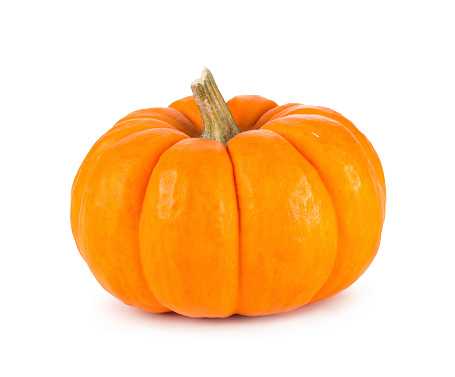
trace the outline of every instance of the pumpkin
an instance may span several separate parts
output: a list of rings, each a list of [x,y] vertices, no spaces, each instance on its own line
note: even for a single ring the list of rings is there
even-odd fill
[[[330,297],[347,288],[363,274],[377,253],[385,214],[385,182],[380,160],[369,141],[348,119],[328,108],[293,103],[281,106],[260,96],[238,96],[225,103],[210,72],[205,68],[202,77],[191,84],[193,95],[172,103],[168,108],[153,108],[136,111],[121,119],[94,144],[80,167],[73,184],[71,200],[71,222],[74,238],[81,255],[102,287],[124,303],[151,312],[175,312],[192,317],[226,317],[236,313],[249,316],[265,315],[289,311]]]

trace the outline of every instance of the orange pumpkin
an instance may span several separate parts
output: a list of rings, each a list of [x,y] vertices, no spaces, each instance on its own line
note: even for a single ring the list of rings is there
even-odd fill
[[[71,204],[71,224],[77,247],[99,283],[110,293],[127,304],[152,312],[174,311],[192,317],[226,317],[236,313],[252,316],[284,312],[333,296],[355,282],[371,263],[378,250],[385,211],[385,183],[380,160],[366,137],[345,117],[327,108],[297,104],[278,106],[272,101],[259,96],[238,96],[225,103],[209,71],[205,69],[201,78],[192,84],[194,95],[175,102],[167,108],[154,108],[136,111],[123,118],[96,142],[81,165],[73,184]]]

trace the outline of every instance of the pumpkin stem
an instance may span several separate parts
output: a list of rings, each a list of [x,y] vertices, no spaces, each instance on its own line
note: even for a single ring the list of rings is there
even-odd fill
[[[241,132],[234,119],[215,82],[212,74],[205,66],[200,78],[192,82],[191,88],[202,117],[204,129],[201,138],[209,139],[219,141],[226,145],[229,140]]]

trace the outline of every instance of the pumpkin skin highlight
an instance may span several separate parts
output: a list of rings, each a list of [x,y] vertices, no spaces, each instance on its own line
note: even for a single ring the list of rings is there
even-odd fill
[[[227,105],[242,132],[224,145],[218,141],[198,138],[204,128],[195,99],[191,96],[175,102],[168,108],[143,109],[127,115],[96,142],[84,160],[73,183],[71,201],[71,226],[78,249],[102,287],[126,304],[151,312],[173,311],[191,317],[226,317],[236,313],[250,316],[280,313],[333,296],[353,284],[370,265],[378,250],[385,213],[385,181],[379,158],[367,138],[346,118],[330,109],[296,104],[277,106],[274,102],[259,96],[238,96],[230,100]]]

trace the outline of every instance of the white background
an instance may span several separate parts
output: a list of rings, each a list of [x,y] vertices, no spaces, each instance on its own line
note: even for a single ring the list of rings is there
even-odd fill
[[[2,1],[0,8],[1,67],[0,71],[1,167],[1,248],[0,375],[5,376],[269,376],[300,375],[315,376],[454,376],[454,263],[454,186],[455,34],[453,1],[240,1],[143,1],[36,1]],[[379,254],[367,272],[349,289],[331,299],[285,314],[255,318],[235,316],[224,320],[196,320],[172,314],[154,315],[126,306],[109,295],[98,285],[76,249],[69,226],[70,186],[79,166],[92,144],[119,119],[135,109],[164,106],[191,93],[189,83],[198,77],[204,64],[211,69],[226,100],[237,94],[259,94],[281,103],[296,102],[330,107],[349,117],[372,142],[383,162],[387,185],[387,214]]]

